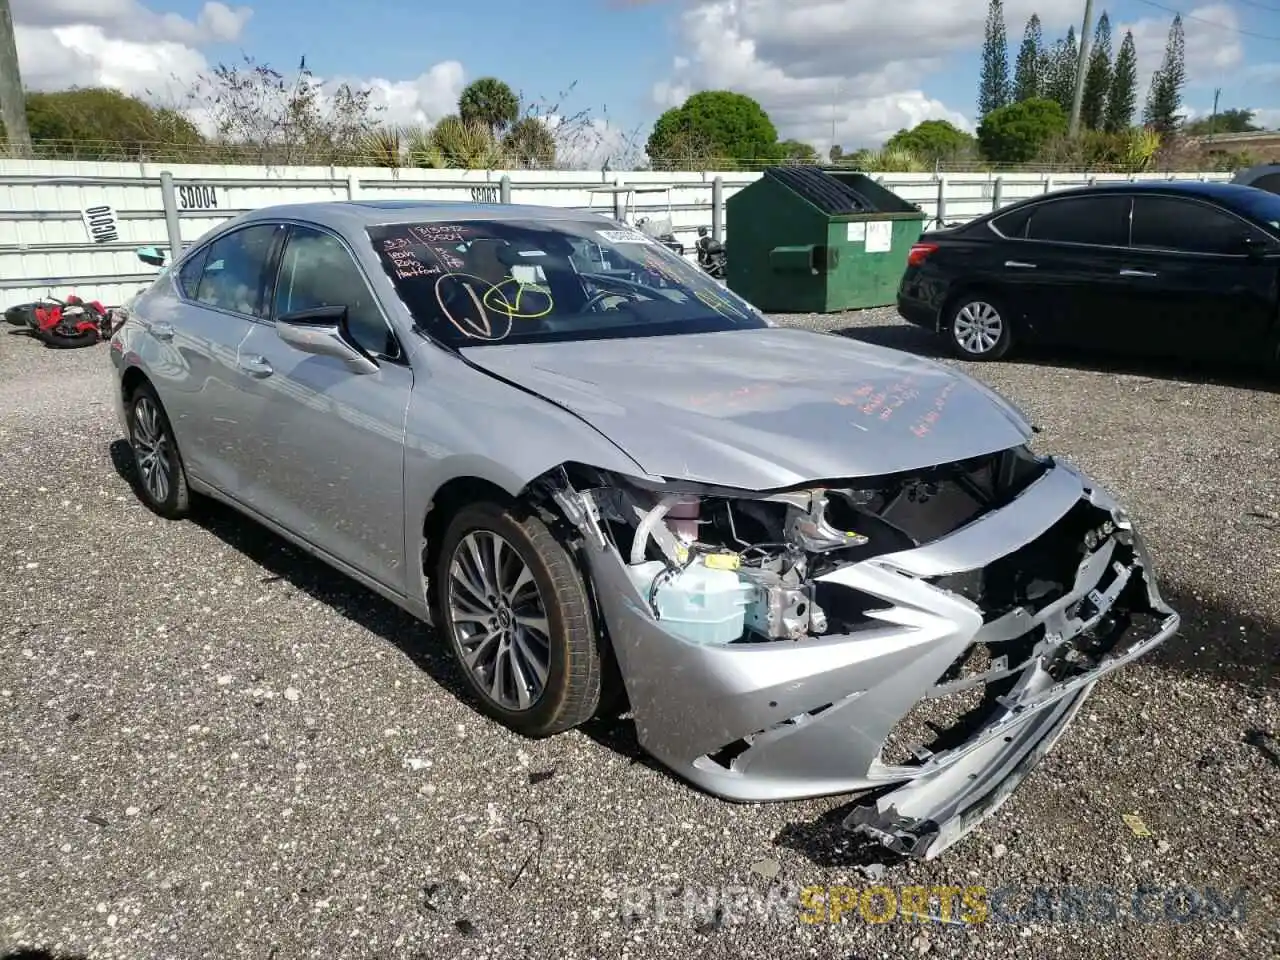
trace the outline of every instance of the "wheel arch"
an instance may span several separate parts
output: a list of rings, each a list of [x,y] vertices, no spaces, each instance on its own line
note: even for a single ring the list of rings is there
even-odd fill
[[[127,403],[141,384],[147,384],[154,390],[154,385],[140,367],[131,364],[123,373],[120,380],[120,387],[123,400]]]

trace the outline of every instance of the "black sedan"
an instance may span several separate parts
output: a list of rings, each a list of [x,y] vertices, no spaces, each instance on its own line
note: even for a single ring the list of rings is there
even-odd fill
[[[960,226],[925,232],[911,250],[898,295],[898,310],[907,321],[943,334],[955,355],[974,360],[1000,359],[1017,343],[1096,347],[1115,352],[1258,363],[1280,370],[1280,196],[1252,187],[1196,181],[1119,182],[1057,192],[1015,203]]]

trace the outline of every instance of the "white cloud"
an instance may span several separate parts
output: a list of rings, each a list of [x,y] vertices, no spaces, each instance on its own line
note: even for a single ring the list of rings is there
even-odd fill
[[[396,81],[380,78],[347,81],[354,86],[364,86],[372,91],[371,102],[383,108],[380,118],[389,123],[412,125],[432,124],[448,114],[456,113],[459,96],[464,86],[465,76],[462,64],[457,61],[446,61],[435,65],[414,80]]]
[[[213,1],[204,3],[194,20],[148,7],[135,0],[12,0],[19,62],[25,87],[34,90],[64,89],[74,86],[109,86],[133,95],[150,96],[166,105],[182,104],[198,76],[209,72],[210,64],[202,50],[210,45],[238,40],[252,16],[252,8]],[[455,110],[464,80],[463,65],[456,60],[437,64],[411,80],[326,78],[321,90],[332,90],[341,79],[372,90],[371,101],[384,108],[382,115],[390,122],[428,124]],[[202,129],[209,130],[207,111],[190,109],[193,121]]]
[[[880,143],[899,129],[934,117],[972,128],[964,112],[976,97],[976,90],[966,90],[945,101],[925,95],[920,86],[925,76],[940,69],[950,56],[980,48],[987,4],[975,2],[948,4],[930,0],[901,0],[889,6],[879,0],[692,0],[677,20],[684,49],[673,65],[671,78],[654,86],[654,99],[663,108],[678,104],[690,93],[700,89],[730,89],[757,98],[773,118],[781,136],[801,139],[824,151],[834,140],[846,149]],[[1038,12],[1049,41],[1079,19],[1078,0],[1006,0],[1006,27],[1013,56],[1027,17]]]
[[[1238,21],[1235,9],[1224,2],[1189,10],[1183,17],[1187,85],[1213,84],[1243,63],[1244,55]],[[1138,62],[1138,113],[1142,109],[1152,76],[1163,60],[1173,14],[1157,17],[1145,17],[1134,22],[1113,26],[1113,49],[1117,51],[1126,31],[1132,31]]]

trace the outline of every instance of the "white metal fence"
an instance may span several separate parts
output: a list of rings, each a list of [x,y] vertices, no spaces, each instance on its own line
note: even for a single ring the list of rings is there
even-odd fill
[[[748,172],[488,171],[312,167],[260,167],[141,163],[9,160],[0,160],[0,308],[45,296],[72,293],[108,304],[120,303],[154,277],[154,270],[141,263],[133,253],[139,245],[169,246],[161,174],[171,173],[179,233],[187,245],[225,218],[266,205],[323,200],[372,199],[508,201],[615,213],[615,197],[600,188],[618,185],[661,189],[631,195],[629,215],[671,220],[676,237],[690,247],[699,226],[725,225],[723,209],[713,214],[713,195],[723,200],[762,175]],[[929,220],[963,221],[1015,200],[1096,180],[1130,179],[1126,175],[1070,173],[934,174],[888,173],[872,175],[907,201],[919,204]],[[1229,174],[1177,174],[1180,178],[1228,180]],[[1167,179],[1166,175],[1138,175],[1136,179]]]

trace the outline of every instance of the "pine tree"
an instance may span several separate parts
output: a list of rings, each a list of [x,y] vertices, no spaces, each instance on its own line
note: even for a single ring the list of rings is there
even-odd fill
[[[1044,92],[1044,97],[1057,101],[1065,112],[1069,114],[1074,96],[1075,76],[1079,52],[1073,25],[1064,39],[1056,42],[1052,50]]]
[[[1181,14],[1175,16],[1171,25],[1163,61],[1152,79],[1144,113],[1144,123],[1162,135],[1166,135],[1176,129],[1182,118],[1179,113],[1181,106],[1182,89],[1185,82],[1185,44]]]
[[[1032,14],[1025,27],[1023,38],[1016,60],[1013,87],[1013,100],[1019,102],[1040,96],[1043,79],[1042,71],[1044,54],[1041,24],[1037,14]]]
[[[978,106],[979,121],[992,111],[1000,108],[1009,102],[1010,86],[1009,82],[1007,42],[1002,0],[990,0],[986,24]]]
[[[1107,97],[1103,128],[1107,133],[1118,133],[1126,130],[1131,126],[1136,102],[1137,66],[1136,51],[1132,33],[1127,30],[1116,58]]]
[[[1107,93],[1112,81],[1112,70],[1111,63],[1112,49],[1111,28],[1108,14],[1104,11],[1098,20],[1090,53],[1081,105],[1081,120],[1085,129],[1097,130],[1103,127],[1105,117]]]

